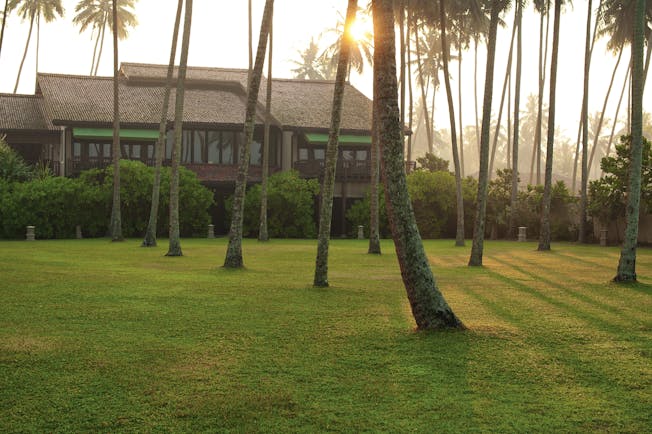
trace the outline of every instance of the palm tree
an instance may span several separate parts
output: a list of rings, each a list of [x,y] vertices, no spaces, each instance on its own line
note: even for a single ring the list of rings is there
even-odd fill
[[[405,169],[403,155],[402,128],[399,111],[396,69],[395,38],[391,0],[373,0],[374,36],[375,47],[374,54],[374,68],[379,68],[376,75],[378,95],[378,132],[382,146],[381,155],[388,215],[403,280],[417,328],[421,330],[428,329],[463,328],[464,326],[451,310],[437,286],[421,241],[407,191]]]
[[[449,47],[447,41],[445,0],[440,0],[439,15],[439,22],[441,34],[443,68],[445,85],[449,110],[449,115],[451,132],[452,152],[454,165],[456,185],[456,203],[457,209],[456,246],[464,246],[464,208],[462,186],[462,179],[460,165],[460,159],[458,153],[458,147],[456,131],[455,113],[449,75]]]
[[[244,209],[244,204],[251,147],[255,123],[255,117],[259,91],[266,51],[274,0],[266,0],[261,24],[257,50],[253,69],[248,84],[247,101],[244,126],[245,141],[239,149],[239,160],[232,211],[232,218],[230,228],[228,245],[224,264],[225,268],[243,268],[242,243],[242,236]]]
[[[175,104],[174,133],[174,142],[172,153],[170,188],[169,219],[169,249],[165,256],[182,256],[182,251],[180,243],[179,216],[179,170],[182,138],[183,118],[183,112],[185,92],[185,81],[187,70],[187,65],[190,37],[192,22],[192,14],[193,0],[186,0],[185,6],[184,25],[179,66],[177,76],[177,80]]]
[[[291,70],[294,74],[294,78],[313,80],[330,80],[334,79],[334,70],[332,67],[330,62],[319,56],[320,49],[318,44],[312,37],[309,44],[309,45],[304,51],[297,51],[300,57],[300,61],[294,60],[290,60],[297,67]]]
[[[7,15],[9,11],[8,8],[9,0],[5,0],[5,3],[4,8],[2,14],[2,20],[0,32],[0,54],[3,42],[4,37],[4,33],[6,22]]]
[[[627,224],[616,276],[613,280],[617,282],[631,282],[637,280],[635,267],[638,236],[639,208],[640,203],[642,152],[642,123],[643,117],[642,104],[644,80],[643,59],[643,53],[646,5],[646,0],[636,0],[636,5],[632,23],[632,98],[631,121],[631,158],[628,201],[626,209],[626,216]]]
[[[330,231],[331,227],[333,195],[335,180],[335,171],[337,160],[339,135],[345,80],[349,67],[352,50],[353,41],[351,33],[351,27],[356,18],[357,6],[357,0],[349,0],[346,15],[346,20],[344,26],[344,32],[340,40],[341,46],[338,51],[338,61],[331,115],[331,122],[328,142],[326,148],[326,155],[321,194],[321,200],[316,263],[314,279],[314,287],[328,287],[328,258]]]
[[[372,53],[373,49],[373,35],[369,32],[365,32],[356,39],[352,39],[349,68],[346,75],[347,79],[350,75],[350,68],[355,69],[357,73],[362,74],[365,64],[373,65],[373,59]],[[345,23],[340,13],[338,11],[338,20],[335,27],[327,30],[326,33],[331,33],[337,36],[336,40],[321,53],[320,57],[326,62],[330,62],[333,70],[338,65],[339,51],[342,45],[340,40],[342,36]],[[355,15],[361,18],[365,13],[364,9],[358,8]]]
[[[267,214],[267,189],[269,170],[269,150],[271,113],[272,95],[272,70],[273,48],[273,12],[272,15],[272,22],[270,22],[269,39],[268,66],[268,73],[266,91],[266,103],[264,129],[262,164],[261,196],[260,217],[260,223],[258,241],[268,241],[269,237],[268,233]]]
[[[121,222],[120,183],[120,134],[119,89],[119,72],[118,49],[118,35],[114,26],[113,37],[113,61],[114,65],[113,86],[113,107],[114,111],[113,115],[113,144],[112,148],[113,158],[113,195],[112,210],[110,222],[110,233],[113,242],[119,241],[123,241]],[[114,21],[117,14],[117,9],[116,4],[118,0],[113,0],[113,5],[112,10]]]
[[[548,127],[546,154],[545,175],[544,191],[543,196],[541,218],[541,230],[540,228],[538,251],[546,251],[550,250],[550,212],[552,181],[552,168],[554,141],[555,107],[557,69],[557,65],[559,46],[559,33],[561,9],[562,0],[555,0],[555,5],[553,29],[553,41],[550,71],[550,93],[549,104]]]
[[[14,89],[15,94],[17,91],[28,50],[31,38],[34,23],[36,22],[37,27],[36,69],[38,73],[38,64],[39,52],[38,41],[40,33],[40,21],[42,16],[46,23],[48,23],[56,19],[57,15],[61,18],[65,12],[60,0],[10,0],[5,9],[12,10],[17,9],[19,16],[24,20],[29,19],[30,23],[27,40],[23,56],[20,64],[16,82]]]
[[[512,181],[510,199],[510,211],[508,229],[509,227],[509,236],[513,238],[516,237],[516,211],[518,198],[519,164],[520,114],[521,75],[522,71],[522,12],[523,2],[520,0],[516,0],[516,12],[517,16],[516,23],[517,29],[516,72],[515,85],[514,108],[513,140],[512,153]]]
[[[592,0],[588,0],[587,24],[586,28],[585,51],[584,82],[582,110],[582,167],[581,182],[580,205],[580,216],[578,241],[581,243],[586,243],[587,206],[588,165],[588,113],[589,91],[590,53],[592,4]]]
[[[173,83],[173,76],[176,53],[181,17],[183,6],[183,0],[178,0],[178,4],[172,38],[172,42],[168,67],[165,92],[161,112],[161,118],[159,126],[159,135],[155,150],[156,160],[155,176],[153,184],[151,206],[147,230],[142,245],[144,247],[156,247],[157,222],[160,193],[160,188],[161,170],[163,158],[165,152],[167,117],[171,90]]]
[[[80,0],[75,9],[76,14],[72,22],[80,27],[80,34],[91,27],[95,38],[95,42],[91,67],[91,75],[97,75],[98,70],[103,48],[106,27],[113,29],[112,0]],[[120,40],[125,40],[128,35],[128,27],[135,27],[138,23],[137,19],[133,11],[136,0],[118,0],[117,22],[119,23],[118,28],[118,36]]]
[[[493,84],[497,28],[499,19],[499,15],[504,6],[504,1],[493,1],[491,4],[491,12],[488,39],[488,48],[485,81],[481,138],[481,146],[477,206],[471,255],[469,261],[469,266],[482,266],[483,247],[488,186],[489,139],[490,133],[491,110],[493,91]]]
[[[377,79],[378,69],[373,67],[373,93],[372,126],[372,140],[370,154],[370,222],[368,254],[381,254],[381,250],[379,232],[379,205],[378,188],[380,171],[379,170],[379,148],[378,125],[379,121],[378,116],[378,100],[377,96],[379,91],[377,87],[378,81]],[[405,60],[406,48],[405,34],[403,30],[404,22],[404,9],[401,5],[400,12],[400,21],[401,65],[401,125],[405,125],[405,85],[406,79],[405,74],[406,64]]]

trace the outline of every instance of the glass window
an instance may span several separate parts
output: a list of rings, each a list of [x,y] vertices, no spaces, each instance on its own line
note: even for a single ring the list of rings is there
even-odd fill
[[[147,153],[147,157],[148,159],[152,159],[155,158],[156,151],[155,153],[156,145],[156,143],[153,144],[150,144],[146,145]]]
[[[193,163],[203,163],[207,161],[203,158],[206,141],[206,132],[204,131],[194,130],[193,151]]]
[[[233,159],[235,139],[235,132],[231,131],[226,131],[221,133],[221,153],[222,157],[221,159],[221,163],[227,165],[233,164]]]
[[[324,160],[325,158],[325,149],[323,148],[314,148],[313,152],[314,158],[314,160]]]
[[[165,158],[169,160],[171,159],[172,149],[174,145],[174,130],[168,130],[166,136],[166,141]]]
[[[355,157],[355,151],[351,150],[342,150],[342,159],[345,160],[353,160]]]
[[[261,165],[261,159],[262,149],[261,144],[257,141],[252,141],[251,147],[250,150],[251,151],[250,156],[250,164],[253,165]]]
[[[77,142],[74,142],[73,145],[73,157],[78,158],[82,157],[81,156],[81,143]]]
[[[111,156],[111,147],[112,145],[108,143],[104,143],[103,146],[103,156],[106,158],[110,158]]]
[[[220,164],[220,131],[207,131],[207,162],[210,164]]]
[[[192,131],[183,130],[182,135],[182,148],[181,163],[192,163]]]
[[[368,159],[368,151],[366,150],[357,150],[356,153],[356,160],[360,161],[364,161]]]
[[[133,159],[137,160],[141,159],[141,145],[131,145],[131,159]]]
[[[298,159],[303,161],[308,160],[308,149],[306,148],[299,148],[299,152]]]

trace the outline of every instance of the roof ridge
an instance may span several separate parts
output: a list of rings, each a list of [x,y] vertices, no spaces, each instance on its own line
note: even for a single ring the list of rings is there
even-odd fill
[[[13,97],[17,98],[34,99],[43,99],[42,95],[21,94],[5,93],[0,93],[0,97]]]
[[[94,76],[84,75],[70,74],[52,73],[48,73],[38,72],[38,76],[54,77],[71,78],[77,78],[91,80],[113,80],[113,77],[107,76]]]
[[[222,67],[200,66],[196,66],[188,65],[186,69],[205,70],[223,71],[240,72],[245,73],[249,71],[244,68],[226,68]],[[168,68],[169,65],[165,64],[142,63],[132,62],[122,62],[120,66],[134,66],[149,67],[164,68]],[[175,68],[178,68],[178,65],[175,65]]]

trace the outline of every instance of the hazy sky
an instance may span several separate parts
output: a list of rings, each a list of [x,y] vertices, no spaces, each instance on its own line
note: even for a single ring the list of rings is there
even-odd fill
[[[189,65],[246,68],[248,64],[247,39],[247,0],[195,0]],[[317,36],[326,29],[335,26],[338,10],[344,13],[347,2],[343,0],[275,0],[274,76],[291,77],[292,59],[298,59],[297,51],[306,48],[311,36]],[[575,137],[581,104],[586,1],[574,1],[574,9],[568,9],[562,17],[560,55],[558,75],[558,123],[569,137]],[[120,44],[120,61],[166,64],[168,60],[176,4],[176,0],[138,0],[136,11],[140,25],[131,31],[129,38]],[[90,31],[81,35],[72,23],[76,0],[62,0],[67,13],[64,19],[42,25],[39,67],[40,72],[88,74],[93,50]],[[12,92],[30,24],[13,14],[8,20],[0,64],[0,92]],[[523,95],[537,92],[538,16],[528,10],[524,18]],[[590,111],[600,111],[615,59],[605,48],[606,41],[599,39],[594,50],[591,84]],[[511,27],[499,31],[493,111],[497,111],[507,59],[507,53],[513,15],[511,10],[504,19]],[[473,51],[465,53],[463,65],[464,124],[473,124]],[[34,35],[19,88],[19,93],[33,93],[35,80],[35,39]],[[608,109],[608,116],[612,117],[622,83],[630,50],[624,55]],[[112,43],[107,34],[99,75],[112,75]],[[446,127],[448,121],[443,85],[437,99],[436,121],[439,127]],[[369,67],[363,76],[352,75],[351,82],[367,95],[371,95],[371,75]],[[254,0],[254,32],[257,37],[264,0]],[[478,90],[481,99],[486,58],[481,47]],[[651,111],[652,86],[648,86],[643,105]],[[455,79],[457,75],[455,66],[451,72]],[[620,114],[623,120],[626,115],[623,107]]]

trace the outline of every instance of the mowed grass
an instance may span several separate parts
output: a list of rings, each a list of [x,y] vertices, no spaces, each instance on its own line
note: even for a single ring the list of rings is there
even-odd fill
[[[483,268],[466,267],[470,248],[455,248],[450,240],[425,242],[438,282],[450,305],[469,328],[464,332],[416,333],[391,242],[383,241],[383,256],[366,255],[366,241],[332,240],[330,254],[330,289],[312,288],[316,241],[276,240],[263,244],[247,239],[244,244],[246,270],[222,270],[226,240],[182,240],[185,257],[166,258],[167,242],[154,249],[139,248],[139,239],[114,244],[104,240],[0,242],[0,432],[265,432],[370,431],[403,432],[516,431],[651,432],[652,426],[652,250],[638,250],[639,285],[611,284],[619,254],[618,249],[554,243],[552,253],[536,253],[534,243],[487,242]]]

